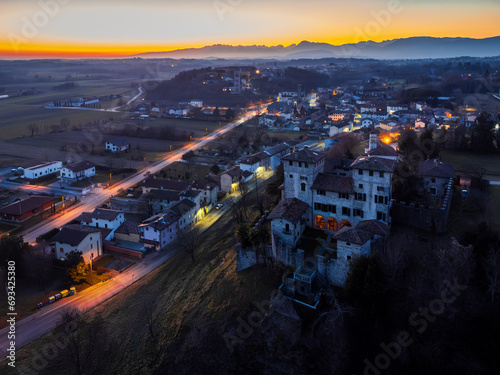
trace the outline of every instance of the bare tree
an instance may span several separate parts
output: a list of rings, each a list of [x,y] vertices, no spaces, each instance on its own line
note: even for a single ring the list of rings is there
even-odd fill
[[[403,237],[399,236],[400,237],[394,237],[387,241],[383,249],[380,253],[380,262],[383,270],[386,275],[391,282],[394,282],[398,276],[402,274],[407,265],[407,257],[405,253],[405,245]]]
[[[179,239],[180,245],[183,251],[190,255],[193,264],[195,261],[195,251],[199,248],[201,241],[201,237],[199,231],[196,229],[189,231],[184,231],[180,232]]]
[[[496,294],[500,293],[500,250],[495,250],[491,249],[484,263],[484,267],[486,272],[486,276],[488,281],[488,291],[491,296],[491,301],[494,302]]]
[[[154,295],[150,295],[144,304],[143,309],[144,318],[145,318],[148,329],[148,331],[153,342],[155,342],[158,336],[157,333],[157,327],[155,323],[155,319],[156,315],[154,314],[155,308],[155,300],[153,296]]]

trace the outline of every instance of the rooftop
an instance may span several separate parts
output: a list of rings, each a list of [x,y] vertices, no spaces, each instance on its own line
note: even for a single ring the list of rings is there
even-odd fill
[[[363,169],[377,171],[388,172],[392,173],[396,166],[396,161],[393,159],[388,159],[381,157],[374,156],[368,155],[363,155],[358,157],[350,167],[352,169]]]
[[[362,229],[359,229],[348,226],[344,226],[332,237],[337,240],[360,245],[366,244],[365,243],[372,238],[372,234]]]
[[[100,233],[100,229],[90,227],[74,225],[64,226],[53,238],[52,241],[67,244],[73,246],[77,246],[91,233]]]
[[[303,216],[306,212],[309,206],[308,204],[296,198],[290,198],[280,201],[280,202],[273,211],[269,214],[268,218],[269,220],[278,219],[283,219],[292,223],[292,224],[296,224]]]
[[[419,175],[426,177],[455,178],[456,176],[453,166],[450,164],[442,161],[438,159],[429,159],[419,164]]]
[[[282,157],[282,160],[289,161],[295,161],[309,163],[315,163],[319,161],[325,157],[325,156],[324,152],[313,151],[309,149],[306,148],[299,151],[293,152]]]
[[[81,162],[77,162],[69,164],[65,167],[75,173],[89,169],[95,167],[95,164],[93,162],[89,161],[79,161]]]
[[[52,202],[56,197],[42,196],[37,196],[33,195],[22,199],[18,201],[5,206],[0,208],[0,214],[17,215],[22,215],[29,212],[39,208],[50,202]]]
[[[80,220],[83,222],[90,222],[92,218],[105,220],[110,221],[112,221],[116,219],[116,218],[119,214],[123,214],[123,211],[109,209],[101,208],[97,208],[92,212],[85,212],[80,216]]]
[[[336,192],[350,194],[354,194],[353,185],[354,185],[352,177],[334,175],[330,174],[319,173],[316,178],[311,188],[315,190],[323,190],[332,192]]]

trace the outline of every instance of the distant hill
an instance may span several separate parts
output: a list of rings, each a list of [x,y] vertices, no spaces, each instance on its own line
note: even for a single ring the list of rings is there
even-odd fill
[[[199,48],[182,49],[166,52],[158,52],[144,53],[134,56],[145,58],[193,58],[197,59],[218,58],[261,58],[284,59],[309,58],[350,57],[385,59],[412,59],[435,58],[447,58],[464,56],[477,57],[487,57],[500,55],[500,36],[482,39],[457,38],[414,37],[410,38],[389,40],[381,42],[366,41],[354,44],[334,45],[326,43],[318,43],[305,41],[285,47],[283,45],[273,46],[254,45],[250,46],[212,45]]]

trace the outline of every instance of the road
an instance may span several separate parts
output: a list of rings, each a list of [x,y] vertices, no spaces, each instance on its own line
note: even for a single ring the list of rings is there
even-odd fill
[[[28,317],[16,322],[16,350],[20,349],[45,334],[49,332],[61,324],[61,313],[69,308],[75,308],[81,311],[86,311],[96,306],[122,291],[132,284],[163,264],[181,251],[177,243],[173,243],[163,251],[151,254],[136,263],[124,272],[104,283],[100,283],[87,289],[76,295],[65,298],[51,305],[47,305]],[[231,197],[224,199],[223,205],[220,210],[213,209],[197,226],[201,234],[217,221],[221,217],[231,209],[232,198],[239,195],[234,193]],[[0,358],[5,358],[9,341],[7,335],[10,327],[6,327],[0,331]],[[259,179],[266,179],[272,176],[273,172],[265,172]],[[256,184],[254,179],[249,185],[249,189],[255,189]]]
[[[165,159],[155,162],[107,189],[96,189],[83,200],[63,213],[56,215],[25,231],[20,233],[26,242],[33,243],[37,237],[56,227],[60,227],[80,216],[82,212],[90,211],[103,204],[112,196],[116,194],[121,190],[126,190],[140,183],[144,180],[147,173],[154,174],[160,171],[175,162],[181,160],[183,154],[189,151],[194,151],[203,147],[210,142],[238,126],[245,121],[257,114],[253,111],[249,111],[247,114],[238,120],[218,129],[212,133],[197,140],[189,143],[182,148],[168,154]]]

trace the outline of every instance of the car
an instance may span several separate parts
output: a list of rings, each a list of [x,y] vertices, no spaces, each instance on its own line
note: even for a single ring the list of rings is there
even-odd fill
[[[220,203],[216,205],[216,209],[219,210],[223,205],[224,204]]]

